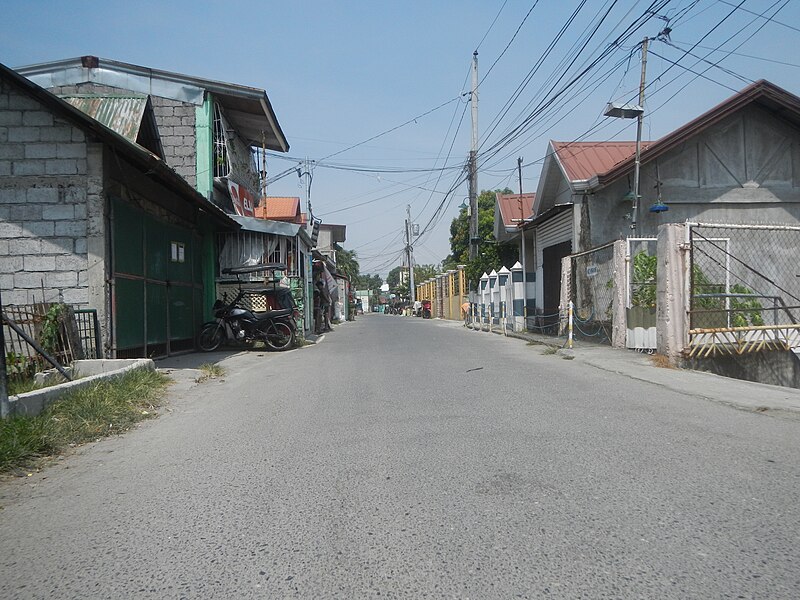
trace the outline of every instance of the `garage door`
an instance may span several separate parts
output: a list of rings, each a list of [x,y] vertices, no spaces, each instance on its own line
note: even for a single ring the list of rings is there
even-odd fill
[[[120,358],[164,356],[176,352],[193,348],[195,334],[202,318],[202,281],[200,265],[200,239],[189,228],[177,226],[148,214],[121,200],[114,200],[113,205],[113,285],[112,308],[116,356]]]

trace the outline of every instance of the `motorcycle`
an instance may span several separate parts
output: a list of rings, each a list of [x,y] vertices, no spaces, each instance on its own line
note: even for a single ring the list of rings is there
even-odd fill
[[[298,312],[288,290],[280,297],[282,306],[290,306],[262,312],[255,312],[242,306],[242,299],[248,295],[273,293],[278,290],[249,290],[242,287],[241,275],[268,270],[285,270],[284,264],[263,265],[229,268],[223,269],[221,273],[237,275],[238,292],[233,300],[228,304],[226,296],[215,302],[213,308],[215,320],[204,324],[201,328],[197,341],[198,347],[202,350],[208,352],[215,350],[226,341],[251,345],[258,341],[264,342],[268,347],[278,351],[289,349],[295,345],[297,328],[296,319]]]

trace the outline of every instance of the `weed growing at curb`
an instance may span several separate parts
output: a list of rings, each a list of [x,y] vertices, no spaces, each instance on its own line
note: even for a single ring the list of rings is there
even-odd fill
[[[662,354],[650,354],[650,360],[653,366],[661,368],[674,369],[676,368],[668,357]]]
[[[48,407],[43,413],[34,417],[16,416],[0,421],[0,473],[34,464],[37,459],[58,453],[67,447],[77,445],[127,431],[137,422],[155,416],[155,409],[159,406],[169,379],[156,371],[139,369],[132,371],[117,379],[101,381],[94,385],[68,394]]]
[[[220,378],[226,376],[226,370],[222,367],[216,364],[206,363],[199,366],[199,369],[202,374],[196,381],[199,383],[205,382],[209,379]]]
[[[553,355],[557,354],[558,350],[558,348],[550,346],[546,347],[548,348],[543,349],[542,354],[543,355]]]

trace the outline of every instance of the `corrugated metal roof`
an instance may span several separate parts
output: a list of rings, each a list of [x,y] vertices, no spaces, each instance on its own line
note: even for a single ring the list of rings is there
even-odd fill
[[[127,96],[68,95],[62,95],[62,99],[83,112],[121,135],[130,141],[136,143],[138,138],[148,100],[146,96],[133,95]]]
[[[629,141],[605,142],[558,142],[551,142],[556,153],[557,158],[569,180],[573,182],[578,181],[586,181],[599,174],[607,171],[614,166],[635,154],[635,142]],[[642,150],[651,143],[642,141]]]
[[[518,227],[522,220],[531,216],[533,204],[535,197],[535,193],[517,194],[506,194],[496,193],[497,201],[503,223],[506,228],[514,228]]]
[[[259,218],[277,220],[287,220],[298,223],[301,222],[300,203],[299,197],[266,197],[264,205],[256,208],[256,216]]]
[[[287,152],[289,147],[265,90],[256,88],[195,77],[92,56],[85,56],[16,68],[17,72],[45,88],[86,83],[99,84],[201,105],[207,92],[211,92],[224,107],[237,132],[252,146],[261,146],[264,133],[268,149]]]

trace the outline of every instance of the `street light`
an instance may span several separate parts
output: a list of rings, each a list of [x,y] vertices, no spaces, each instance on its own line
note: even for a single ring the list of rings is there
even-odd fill
[[[637,134],[635,152],[634,182],[633,187],[623,198],[625,200],[630,200],[632,205],[631,218],[631,230],[635,236],[636,221],[639,199],[641,141],[642,125],[644,110],[641,105],[624,104],[609,102],[603,115],[610,117],[628,119],[637,118]]]

